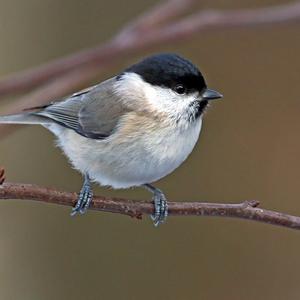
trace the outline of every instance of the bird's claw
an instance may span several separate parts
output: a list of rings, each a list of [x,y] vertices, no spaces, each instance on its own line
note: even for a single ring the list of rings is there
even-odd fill
[[[75,207],[73,207],[71,214],[71,216],[74,216],[79,213],[82,214],[84,214],[87,210],[88,209],[91,202],[92,202],[93,196],[93,191],[92,191],[90,183],[89,178],[90,177],[86,176],[84,184],[81,190],[77,201]]]
[[[158,189],[157,188],[154,192],[153,200],[154,202],[154,214],[151,215],[151,219],[153,220],[154,224],[155,228],[156,227],[165,222],[167,218],[168,214],[168,206],[166,198],[164,194]]]

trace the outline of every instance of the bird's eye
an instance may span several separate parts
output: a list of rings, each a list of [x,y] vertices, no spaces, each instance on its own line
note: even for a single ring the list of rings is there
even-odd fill
[[[182,95],[186,93],[186,87],[184,85],[180,84],[179,84],[175,86],[174,91],[178,94]]]

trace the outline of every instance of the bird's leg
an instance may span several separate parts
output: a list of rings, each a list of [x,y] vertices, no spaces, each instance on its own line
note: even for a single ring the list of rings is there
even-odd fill
[[[153,215],[151,215],[151,217],[154,223],[154,226],[157,226],[164,222],[165,222],[166,219],[168,214],[168,208],[167,201],[165,196],[161,190],[149,184],[144,184],[143,186],[148,190],[153,193],[153,197],[154,205],[155,210]]]
[[[78,213],[84,214],[87,210],[93,198],[93,191],[92,191],[90,179],[88,174],[85,174],[84,178],[84,182],[80,192],[78,198],[77,202],[75,206],[72,210],[71,215],[72,216],[76,215]]]

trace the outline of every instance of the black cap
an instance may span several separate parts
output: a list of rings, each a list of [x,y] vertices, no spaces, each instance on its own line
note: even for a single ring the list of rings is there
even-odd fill
[[[148,57],[124,70],[124,72],[132,72],[138,74],[147,82],[153,85],[169,88],[173,89],[180,84],[185,88],[187,93],[191,93],[197,91],[201,92],[206,88],[206,84],[204,79],[201,73],[195,65],[188,60],[176,54],[168,53],[159,54]]]

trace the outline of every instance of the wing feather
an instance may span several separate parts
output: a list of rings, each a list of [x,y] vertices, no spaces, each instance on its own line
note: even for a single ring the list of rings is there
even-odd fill
[[[63,126],[73,130],[86,137],[97,139],[103,139],[112,134],[122,116],[128,111],[122,104],[120,100],[112,91],[112,86],[117,78],[113,78],[109,79],[98,85],[89,88],[74,94],[60,102],[56,102],[33,114],[46,117]]]

